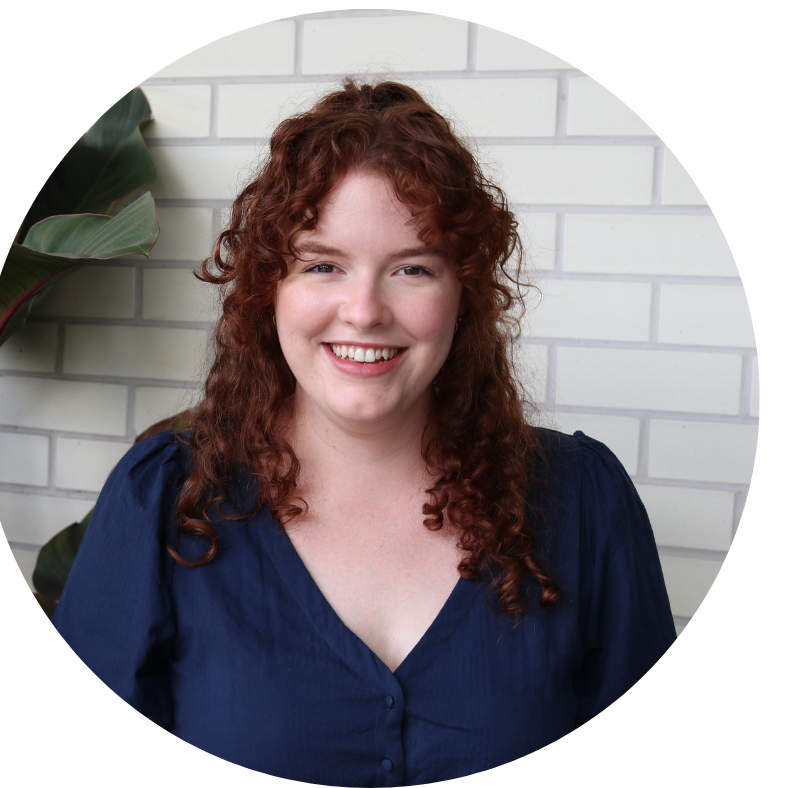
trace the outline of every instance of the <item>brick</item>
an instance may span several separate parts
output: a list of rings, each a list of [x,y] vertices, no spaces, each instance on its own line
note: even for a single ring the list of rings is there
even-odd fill
[[[130,449],[131,444],[117,442],[59,438],[57,442],[56,453],[55,484],[57,488],[96,492],[100,492],[110,472],[121,458]]]
[[[308,74],[340,74],[373,70],[405,72],[420,71],[448,71],[465,69],[467,65],[467,50],[468,22],[447,17],[430,15],[403,16],[312,19],[304,21],[303,73]]]
[[[738,272],[729,248],[716,220],[712,216],[619,215],[568,214],[566,218],[566,234],[564,254],[564,270],[575,272],[737,277]]]
[[[190,269],[165,269],[147,268],[143,273],[142,318],[154,320],[215,321],[219,314],[218,290],[215,286],[198,281]]]
[[[706,201],[690,176],[678,160],[670,151],[665,150],[662,203],[666,205],[705,205]]]
[[[555,132],[557,89],[557,80],[550,78],[533,78],[529,79],[460,79],[420,81],[418,87],[435,107],[442,113],[458,121],[457,129],[460,134],[477,137],[500,136],[526,137],[533,136],[553,136]]]
[[[741,356],[694,352],[593,348],[558,347],[557,352],[557,391],[559,403],[575,406],[580,406],[728,414],[738,414],[740,390]]]
[[[10,370],[28,372],[54,372],[56,361],[56,347],[57,327],[53,324],[32,323],[28,322],[0,346],[0,370]]]
[[[212,252],[215,234],[213,228],[213,210],[209,208],[157,207],[157,213],[160,226],[160,235],[149,257],[153,260],[171,260],[200,262]]]
[[[525,260],[527,268],[539,270],[554,270],[555,262],[556,232],[556,214],[545,212],[517,213],[519,225],[518,229],[526,254]]]
[[[85,266],[56,283],[36,306],[34,311],[36,315],[51,316],[103,318],[128,318],[133,316],[134,306],[134,269],[128,266],[98,265]]]
[[[515,347],[515,374],[524,386],[529,396],[537,403],[543,403],[546,399],[548,351],[547,346],[526,342],[520,342]]]
[[[255,146],[169,146],[163,145],[151,148],[151,154],[156,167],[158,178],[151,190],[154,197],[160,199],[206,199],[229,200],[235,198],[249,178],[260,152]]]
[[[542,49],[515,37],[491,28],[479,25],[478,29],[477,50],[477,69],[482,71],[489,70],[517,70],[560,69],[573,68],[570,64]]]
[[[0,492],[0,515],[2,519],[2,526],[8,541],[36,545],[42,545],[59,532],[74,522],[80,522],[94,505],[95,501],[62,497],[5,492]]]
[[[191,77],[212,77],[278,75],[294,73],[295,53],[295,21],[283,20],[256,26],[222,38],[188,54],[153,75],[154,78]]]
[[[127,387],[122,385],[13,377],[0,378],[0,423],[14,426],[109,435],[126,435]]]
[[[640,420],[633,417],[609,416],[596,414],[556,412],[552,414],[554,422],[560,431],[571,434],[579,430],[588,436],[604,443],[616,456],[630,475],[637,474],[639,442]]]
[[[201,392],[191,389],[160,387],[141,387],[136,388],[136,399],[134,429],[137,436],[154,424],[163,419],[178,414],[200,401]]]
[[[759,376],[758,361],[757,357],[753,359],[753,367],[750,400],[750,416],[757,417],[759,416],[759,402],[760,398],[759,389]]]
[[[211,96],[211,85],[157,85],[144,87],[144,92],[150,103],[154,120],[144,128],[144,136],[151,139],[162,138],[198,138],[210,136]]]
[[[12,553],[21,572],[31,591],[35,591],[32,580],[32,576],[35,569],[38,556],[38,551],[34,549],[33,550],[21,548],[12,547]]]
[[[49,440],[48,436],[0,432],[0,482],[44,486],[48,485],[49,445]]]
[[[648,512],[658,546],[725,551],[730,547],[732,535],[734,493],[727,491],[698,489],[640,484],[636,487]]]
[[[310,107],[318,97],[335,87],[333,83],[310,82],[306,83],[219,85],[218,90],[218,107],[217,130],[218,136],[224,138],[268,138],[278,123]]]
[[[665,284],[661,288],[659,328],[659,341],[664,343],[718,346],[755,347],[755,339],[746,297],[742,287],[698,284],[685,285]]]
[[[513,203],[526,203],[608,205],[647,205],[651,203],[653,149],[647,146],[563,145],[491,145],[479,147],[483,161],[490,163],[494,178],[503,188]]]
[[[104,326],[75,325],[66,327],[64,362],[64,373],[71,374],[104,375],[171,380],[187,380],[200,371],[207,337],[206,332],[196,329],[142,327],[138,326]]]
[[[529,326],[536,337],[613,340],[648,341],[649,327],[651,285],[642,283],[553,279],[543,279],[538,284],[544,298],[529,311]]]
[[[688,617],[693,616],[711,587],[722,565],[722,561],[714,560],[698,559],[674,556],[661,556],[661,563],[673,615]]]
[[[585,77],[569,79],[567,126],[567,134],[572,135],[607,135],[630,136],[653,135],[652,129],[647,125],[625,104],[612,93],[591,78]]]
[[[758,429],[756,425],[723,423],[662,420],[656,419],[651,422],[649,453],[649,476],[657,478],[741,484],[749,484],[754,463]]]

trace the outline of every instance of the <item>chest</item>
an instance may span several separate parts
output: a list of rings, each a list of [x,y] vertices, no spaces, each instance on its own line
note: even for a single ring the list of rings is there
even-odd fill
[[[453,535],[446,531],[432,532],[424,527],[420,506],[380,507],[361,512],[341,508],[332,516],[324,508],[288,529],[290,541],[321,593],[342,622],[354,633],[393,671],[415,646],[435,619],[460,578],[457,566],[462,557]]]

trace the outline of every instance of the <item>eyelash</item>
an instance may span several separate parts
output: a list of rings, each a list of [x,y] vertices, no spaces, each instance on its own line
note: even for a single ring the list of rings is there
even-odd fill
[[[325,263],[316,264],[306,269],[303,273],[324,273],[326,274],[333,273],[336,268],[335,264]],[[417,271],[422,275],[432,277],[433,275],[429,270],[421,266],[404,266],[400,271],[410,270],[413,271]],[[406,274],[406,276],[416,276],[416,274]],[[328,270],[320,271],[321,268],[326,269],[333,269],[329,271]]]

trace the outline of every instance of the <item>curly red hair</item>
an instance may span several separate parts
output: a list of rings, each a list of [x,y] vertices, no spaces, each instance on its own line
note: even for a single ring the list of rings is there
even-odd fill
[[[518,278],[523,255],[516,222],[501,189],[487,179],[471,151],[457,138],[449,123],[412,88],[398,83],[360,84],[348,79],[341,90],[325,95],[310,110],[282,122],[272,134],[269,158],[235,201],[229,226],[219,236],[213,254],[197,272],[198,279],[224,287],[223,312],[215,331],[215,360],[207,377],[204,401],[193,420],[189,439],[194,466],[178,497],[180,531],[208,538],[210,545],[201,559],[191,562],[171,551],[179,562],[197,566],[213,559],[219,539],[210,519],[230,497],[229,482],[240,468],[252,473],[259,485],[255,509],[230,516],[239,520],[264,505],[283,523],[303,512],[307,503],[295,497],[300,463],[283,435],[295,381],[281,351],[272,315],[278,284],[285,276],[298,234],[317,227],[321,203],[348,171],[373,171],[388,178],[399,200],[411,208],[422,242],[439,245],[453,258],[462,288],[462,320],[445,363],[435,381],[435,409],[429,437],[423,444],[424,461],[437,480],[426,493],[424,526],[435,531],[450,523],[464,552],[458,571],[466,578],[488,577],[505,612],[516,615],[527,610],[526,580],[538,581],[542,605],[558,598],[558,587],[536,559],[537,546],[527,498],[540,445],[523,412],[533,409],[514,378],[512,351],[520,326],[512,309],[523,301]],[[507,262],[516,274],[505,273]]]

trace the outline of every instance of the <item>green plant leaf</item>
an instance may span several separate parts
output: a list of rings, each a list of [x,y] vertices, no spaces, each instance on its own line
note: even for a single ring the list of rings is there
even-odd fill
[[[41,548],[32,577],[33,584],[39,595],[54,601],[59,600],[78,549],[93,514],[92,508],[81,522],[70,525],[58,533]]]
[[[94,214],[50,217],[33,226],[25,239],[24,245],[13,243],[0,276],[0,345],[23,325],[33,306],[55,282],[89,262],[108,259],[130,254],[148,254],[158,238],[159,228],[153,197],[147,192],[114,217]]]
[[[117,204],[128,194],[155,180],[155,167],[140,130],[140,125],[152,119],[151,109],[141,88],[135,88],[109,109],[69,151],[46,182],[27,214],[19,235],[23,238],[31,226],[47,217],[64,214],[88,213],[113,214],[119,210]]]

